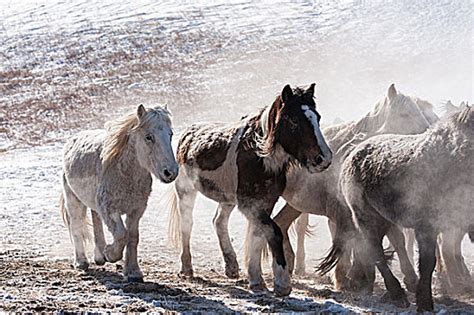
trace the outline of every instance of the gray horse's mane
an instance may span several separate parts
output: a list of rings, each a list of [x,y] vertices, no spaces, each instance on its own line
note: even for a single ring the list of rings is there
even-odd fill
[[[158,120],[170,121],[170,113],[166,107],[158,106],[154,108],[147,109],[145,116],[141,119],[139,119],[136,112],[129,113],[113,121],[108,122],[104,125],[107,132],[107,135],[101,155],[103,165],[109,165],[118,159],[128,145],[130,134],[136,130],[142,128],[146,128]]]

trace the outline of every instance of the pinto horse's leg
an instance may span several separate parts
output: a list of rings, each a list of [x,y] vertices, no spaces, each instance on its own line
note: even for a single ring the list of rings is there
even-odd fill
[[[102,207],[99,206],[101,216],[105,224],[110,232],[113,236],[113,243],[105,246],[104,251],[104,256],[107,261],[113,263],[118,261],[122,259],[123,255],[123,251],[125,247],[127,240],[127,230],[126,230],[119,212],[118,210],[114,210],[110,208],[106,209],[100,209]]]
[[[285,256],[290,274],[293,272],[294,268],[295,259],[295,255],[290,242],[288,231],[293,222],[300,216],[301,212],[296,209],[287,203],[286,203],[279,213],[274,218],[275,223],[279,226],[282,232],[283,236],[283,245]]]
[[[79,200],[68,186],[64,183],[64,206],[65,206],[69,223],[69,228],[75,249],[75,261],[74,265],[76,269],[87,270],[89,266],[88,260],[85,253],[84,243],[87,229],[87,207],[83,204]]]
[[[181,268],[180,275],[186,277],[192,277],[193,273],[192,260],[190,248],[190,241],[193,224],[193,210],[197,192],[191,189],[181,189],[179,185],[175,186],[178,197],[178,205],[180,216],[180,223],[181,245]]]
[[[137,250],[139,239],[139,221],[142,216],[145,209],[144,208],[137,211],[132,212],[126,216],[126,225],[128,232],[128,239],[126,247],[124,274],[128,282],[143,282],[143,275],[138,264],[137,257]]]
[[[213,220],[214,225],[219,241],[220,248],[222,252],[224,258],[225,266],[225,273],[228,278],[235,279],[239,278],[239,266],[237,261],[236,254],[234,250],[229,236],[228,227],[228,223],[230,215],[232,211],[235,206],[235,204],[220,203],[216,211],[215,216]]]
[[[103,228],[103,224],[101,219],[99,215],[95,210],[91,210],[93,225],[94,240],[95,244],[94,255],[94,260],[97,265],[104,265],[105,263],[104,251],[106,243]]]
[[[406,249],[405,242],[405,238],[402,230],[398,226],[392,225],[388,231],[387,236],[390,242],[394,247],[399,259],[400,265],[401,270],[404,275],[404,283],[407,289],[411,292],[415,292],[418,279],[412,264],[409,259]]]
[[[262,255],[262,251],[265,245],[265,239],[257,223],[253,219],[249,219],[249,224],[247,232],[247,240],[246,242],[248,247],[247,254],[247,262],[248,274],[249,286],[251,291],[256,292],[266,291],[267,289],[265,282],[262,276],[261,261]]]
[[[304,245],[306,233],[307,228],[309,224],[309,213],[304,213],[298,218],[296,222],[297,244],[296,259],[295,274],[299,275],[303,275],[306,273],[305,268],[305,245]]]
[[[416,292],[417,310],[418,312],[427,311],[432,311],[434,307],[433,302],[431,286],[432,286],[432,276],[436,263],[436,258],[437,236],[435,231],[430,227],[421,227],[415,230],[415,234],[419,249],[419,267],[420,279],[418,283]]]

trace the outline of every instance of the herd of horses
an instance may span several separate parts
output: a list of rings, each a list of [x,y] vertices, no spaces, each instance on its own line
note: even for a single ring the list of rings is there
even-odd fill
[[[181,275],[193,277],[192,257],[190,249],[194,202],[198,191],[219,204],[213,221],[224,260],[226,277],[239,278],[239,267],[228,231],[229,216],[236,206],[247,218],[246,252],[247,272],[250,289],[254,292],[267,290],[261,267],[262,256],[268,246],[272,256],[275,296],[288,296],[291,291],[291,273],[304,271],[304,236],[308,229],[308,213],[328,217],[333,246],[317,268],[322,275],[335,268],[335,289],[372,294],[376,267],[383,277],[387,291],[383,299],[401,307],[409,306],[405,291],[389,267],[390,253],[381,246],[386,235],[399,259],[406,289],[416,293],[418,311],[433,311],[432,276],[435,268],[438,235],[442,235],[441,256],[453,279],[467,279],[470,275],[462,257],[460,243],[466,232],[474,242],[474,145],[474,112],[471,106],[465,105],[439,120],[430,103],[420,99],[403,95],[392,84],[383,99],[375,105],[374,109],[359,121],[339,124],[322,129],[315,101],[315,83],[306,88],[285,86],[272,104],[231,124],[210,123],[194,124],[181,133],[176,154],[172,150],[172,129],[169,110],[165,107],[146,108],[140,105],[134,113],[106,124],[105,130],[83,131],[74,136],[65,143],[61,209],[75,248],[75,267],[84,271],[89,265],[83,244],[88,237],[87,208],[91,209],[95,247],[94,260],[97,265],[121,260],[125,249],[124,275],[129,282],[144,281],[137,259],[137,247],[139,239],[139,221],[146,208],[152,185],[152,174],[164,183],[174,182],[170,195],[170,239],[181,247]],[[407,253],[404,232],[415,237],[418,244],[419,278],[414,270],[409,248]],[[298,248],[296,257],[289,241],[288,230],[297,219]],[[281,196],[287,203],[276,216],[272,217],[274,207]],[[114,237],[112,244],[105,244],[103,222]],[[124,224],[121,215],[127,215]]]

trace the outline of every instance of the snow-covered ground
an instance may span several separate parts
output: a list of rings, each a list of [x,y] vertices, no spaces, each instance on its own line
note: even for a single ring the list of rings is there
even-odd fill
[[[167,210],[162,202],[167,186],[155,182],[152,196],[142,221],[139,254],[147,283],[134,285],[123,283],[115,265],[92,267],[89,273],[75,272],[70,265],[73,253],[68,233],[61,220],[58,207],[60,189],[61,149],[65,138],[75,130],[102,126],[103,122],[133,108],[138,104],[168,103],[178,132],[190,122],[209,120],[233,120],[270,103],[284,85],[316,82],[319,108],[326,125],[338,117],[356,119],[369,110],[393,81],[402,92],[427,99],[437,105],[450,98],[455,103],[473,100],[472,34],[473,10],[471,1],[386,1],[292,2],[213,1],[155,3],[151,1],[0,1],[0,310],[89,310],[110,309],[115,311],[170,310],[303,312],[413,311],[415,307],[403,310],[378,302],[385,289],[380,278],[374,297],[349,296],[333,291],[328,278],[315,277],[313,268],[329,247],[330,241],[325,218],[310,218],[317,228],[316,236],[307,240],[307,276],[294,278],[294,291],[290,298],[278,299],[270,295],[251,295],[244,280],[229,280],[225,278],[212,220],[216,204],[200,197],[196,204],[192,247],[196,278],[191,280],[177,278],[179,253],[167,245]],[[436,289],[436,310],[442,312],[458,310],[474,312],[472,291],[450,297]],[[236,210],[231,216],[230,233],[238,255],[241,260],[245,220]],[[474,246],[465,240],[463,248],[469,268],[474,271]],[[271,274],[267,265],[266,280],[271,285]]]

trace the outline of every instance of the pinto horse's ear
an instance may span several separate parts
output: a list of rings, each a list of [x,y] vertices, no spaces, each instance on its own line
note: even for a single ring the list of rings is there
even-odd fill
[[[304,94],[311,97],[312,98],[314,97],[315,87],[315,83],[313,83],[305,90]]]
[[[145,107],[141,104],[140,104],[137,109],[137,115],[139,119],[143,118],[146,113],[146,111]]]
[[[284,103],[285,103],[293,96],[293,92],[289,84],[287,84],[283,89],[281,93],[281,96]]]
[[[390,100],[394,98],[397,94],[397,89],[396,91],[395,85],[396,84],[392,83],[389,88],[387,92],[387,95]]]

